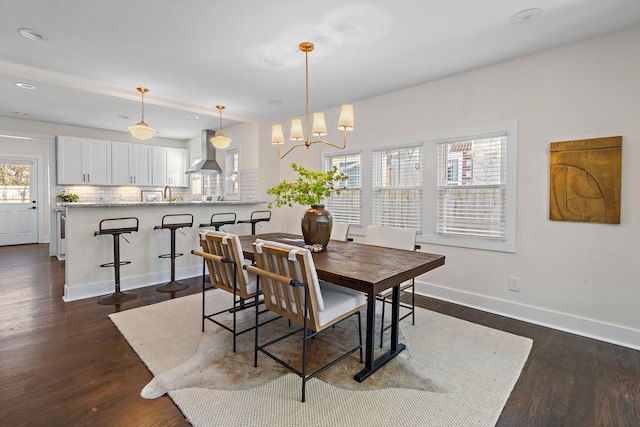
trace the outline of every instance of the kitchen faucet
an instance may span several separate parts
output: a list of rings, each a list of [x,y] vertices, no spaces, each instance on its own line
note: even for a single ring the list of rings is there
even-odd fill
[[[171,202],[172,198],[172,194],[171,189],[169,185],[166,185],[164,189],[164,192],[163,196],[165,200]],[[169,196],[167,200],[167,191],[169,192]]]

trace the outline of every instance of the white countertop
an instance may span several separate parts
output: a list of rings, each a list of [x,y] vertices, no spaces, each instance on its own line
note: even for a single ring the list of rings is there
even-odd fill
[[[213,201],[209,202],[197,201],[186,201],[164,202],[114,202],[100,201],[98,202],[86,202],[64,203],[57,203],[58,208],[72,207],[73,208],[97,208],[120,207],[156,207],[179,206],[224,205],[252,205],[266,203],[262,201]]]

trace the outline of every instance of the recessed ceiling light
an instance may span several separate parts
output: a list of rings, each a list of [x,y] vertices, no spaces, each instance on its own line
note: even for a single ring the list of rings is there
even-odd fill
[[[43,34],[35,30],[30,29],[26,28],[21,28],[17,30],[20,35],[28,39],[32,40],[41,41],[45,41],[49,39]]]
[[[278,105],[282,104],[282,100],[277,100],[273,99],[268,101],[268,104],[273,105]]]
[[[199,116],[193,115],[188,115],[186,116],[188,119],[195,120],[199,119]]]
[[[28,116],[29,114],[25,112],[17,111],[13,113],[20,116]]]
[[[542,14],[542,10],[538,8],[530,8],[532,9],[527,9],[516,13],[509,18],[509,23],[514,24],[518,24],[527,23],[532,21],[537,18]]]
[[[36,89],[36,86],[27,83],[21,82],[17,82],[16,85],[17,86],[24,89],[28,89],[31,90]]]
[[[120,119],[126,120],[130,119],[130,117],[125,115],[120,115],[116,117]]]

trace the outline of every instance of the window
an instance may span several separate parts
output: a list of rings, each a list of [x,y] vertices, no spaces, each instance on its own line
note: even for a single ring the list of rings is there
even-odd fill
[[[191,182],[191,194],[193,199],[201,198],[202,196],[203,183],[202,178],[202,173],[194,173],[190,174]],[[199,155],[191,155],[191,166],[192,166],[199,162],[201,159]]]
[[[372,221],[373,225],[415,229],[421,231],[422,219],[422,193],[421,146],[388,149],[373,152],[373,186]]]
[[[348,191],[342,191],[340,195],[333,194],[325,203],[327,208],[331,213],[335,222],[344,222],[356,226],[360,226],[361,200],[361,156],[359,152],[352,154],[344,154],[325,157],[325,172],[336,166],[338,168],[338,172],[347,174],[349,178],[346,184]]]
[[[239,196],[239,154],[238,149],[233,149],[225,151],[224,186],[224,198],[235,198]]]
[[[10,163],[0,163],[0,203],[29,203],[31,198],[30,193],[30,166],[26,164]]]
[[[435,176],[430,175],[427,191],[434,196],[434,206],[428,209],[425,241],[432,243],[509,252],[515,252],[515,229],[517,125],[513,123],[482,129],[486,132],[471,136],[462,136],[434,142],[428,145],[429,158],[427,164],[428,170],[435,170]]]

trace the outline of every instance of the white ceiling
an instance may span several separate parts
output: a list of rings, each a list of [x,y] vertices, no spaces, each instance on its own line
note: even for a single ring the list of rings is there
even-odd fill
[[[315,50],[309,54],[310,111],[326,109],[567,44],[640,24],[640,0],[376,0],[372,1],[228,0],[0,0],[0,116],[127,132],[127,127],[140,121],[141,107],[137,86],[151,89],[145,98],[145,121],[165,138],[184,139],[195,137],[205,128],[218,128],[217,104],[225,105],[223,128],[235,122],[262,119],[279,122],[304,114],[304,54],[297,49],[301,41],[315,42]],[[509,23],[510,16],[529,7],[543,10],[538,19],[516,25]],[[20,27],[35,30],[47,36],[47,41],[32,41],[17,34]],[[38,87],[34,91],[18,88],[15,82],[26,82]],[[198,115],[198,120],[187,119],[187,115]]]

